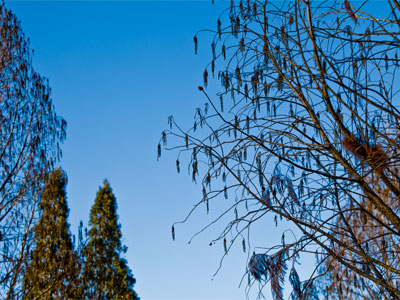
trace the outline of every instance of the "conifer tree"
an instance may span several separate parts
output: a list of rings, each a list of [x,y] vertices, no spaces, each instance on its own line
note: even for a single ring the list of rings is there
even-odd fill
[[[50,176],[49,180],[43,192],[40,204],[41,214],[41,218],[34,228],[34,241],[36,245],[31,255],[23,281],[23,289],[24,299],[75,299],[79,297],[76,293],[76,279],[79,273],[79,266],[77,263],[77,256],[73,248],[69,227],[67,220],[69,212],[66,197],[66,189],[67,179],[65,174],[61,169],[56,169]]]
[[[85,287],[85,297],[88,299],[94,299],[98,300],[105,299],[121,299],[138,300],[139,298],[133,288],[136,281],[122,254],[127,252],[127,247],[122,245],[121,240],[122,235],[121,230],[121,226],[118,222],[117,207],[116,199],[108,182],[104,180],[104,186],[99,189],[93,206],[90,213],[88,240],[83,252],[85,263],[83,278]]]

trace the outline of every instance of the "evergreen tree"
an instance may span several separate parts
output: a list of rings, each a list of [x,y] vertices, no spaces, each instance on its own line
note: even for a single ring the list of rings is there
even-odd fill
[[[133,288],[136,281],[129,268],[126,260],[122,256],[127,251],[127,247],[121,244],[121,227],[118,223],[117,206],[116,199],[108,182],[104,181],[104,186],[99,189],[93,206],[90,213],[89,230],[87,243],[83,250],[83,254],[85,261],[83,279],[85,283],[85,295],[87,299],[94,299],[98,300],[107,299],[124,299],[135,300],[139,298]]]
[[[61,169],[56,169],[50,176],[49,180],[43,192],[40,207],[42,213],[39,221],[34,228],[34,241],[36,245],[31,255],[23,281],[23,289],[24,299],[75,299],[79,297],[76,293],[76,279],[79,273],[79,266],[77,263],[77,256],[73,249],[69,227],[67,220],[69,212],[66,197],[66,189],[67,179],[65,174]]]

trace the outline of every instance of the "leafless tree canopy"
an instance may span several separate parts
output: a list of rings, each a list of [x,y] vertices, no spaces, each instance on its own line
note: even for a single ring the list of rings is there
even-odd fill
[[[14,299],[18,298],[20,286],[20,280],[24,270],[24,264],[28,256],[32,233],[32,225],[36,216],[37,200],[47,176],[60,156],[60,144],[65,138],[66,122],[55,114],[53,105],[50,96],[50,89],[47,80],[34,71],[32,64],[32,52],[16,18],[11,12],[0,5],[0,113],[0,299]]]
[[[287,277],[292,286],[292,299],[315,299],[322,294],[328,299],[399,299],[400,255],[399,251],[400,215],[399,211],[400,181],[399,172],[400,132],[399,89],[400,3],[396,0],[374,2],[322,1],[265,1],[243,0],[232,2],[217,22],[211,44],[212,59],[203,74],[204,86],[198,87],[208,101],[204,108],[197,109],[193,128],[184,131],[170,116],[170,128],[161,134],[165,145],[168,135],[172,141],[167,148],[178,150],[177,170],[181,168],[180,158],[185,156],[189,158],[188,167],[193,180],[203,184],[203,197],[196,207],[212,208],[212,201],[219,201],[221,195],[232,200],[229,209],[235,212],[235,217],[220,237],[227,248],[258,219],[267,215],[292,222],[294,236],[282,235],[282,243],[253,254],[247,267],[250,275],[249,287],[259,280],[262,286],[269,281],[274,299],[283,299],[283,283]],[[305,253],[315,253],[317,268],[310,278],[300,278],[292,265]],[[221,92],[214,96],[205,92],[211,77],[216,77],[221,83]],[[201,50],[203,33],[194,37],[195,51]],[[374,10],[374,5],[380,5],[380,11]],[[233,233],[234,239],[230,240],[228,233]]]

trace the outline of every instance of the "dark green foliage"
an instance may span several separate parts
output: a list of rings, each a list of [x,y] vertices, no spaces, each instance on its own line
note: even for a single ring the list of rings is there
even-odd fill
[[[96,300],[109,299],[125,299],[134,300],[139,299],[133,288],[136,281],[131,272],[123,255],[127,251],[127,247],[121,244],[121,227],[118,223],[117,208],[117,204],[116,199],[108,182],[104,181],[104,186],[99,189],[93,206],[90,213],[88,240],[86,245],[83,250],[85,265],[83,275],[85,294],[86,299]]]
[[[40,208],[42,212],[40,220],[34,227],[34,241],[36,245],[31,255],[23,281],[23,287],[24,299],[75,299],[80,297],[76,292],[76,280],[80,269],[77,263],[77,256],[73,249],[69,227],[67,220],[69,212],[66,197],[66,188],[67,180],[66,176],[62,170],[56,169],[50,176],[50,178],[43,192],[40,204]]]

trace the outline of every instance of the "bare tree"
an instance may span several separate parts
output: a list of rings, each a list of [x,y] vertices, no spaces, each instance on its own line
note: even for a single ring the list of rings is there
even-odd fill
[[[205,206],[208,212],[211,201],[217,201],[223,195],[227,198],[238,198],[226,208],[235,212],[235,217],[227,226],[219,238],[227,250],[255,221],[268,215],[273,216],[277,224],[283,219],[293,224],[293,236],[282,234],[282,243],[252,254],[248,264],[249,287],[259,280],[261,287],[270,282],[274,299],[283,299],[283,287],[289,263],[292,267],[288,275],[294,299],[315,299],[322,293],[329,299],[346,299],[342,296],[348,292],[348,299],[399,299],[399,244],[400,222],[398,199],[400,195],[399,160],[399,147],[400,111],[399,90],[400,2],[393,0],[379,2],[383,16],[379,16],[367,1],[355,4],[347,1],[278,1],[236,0],[221,15],[211,43],[212,59],[203,74],[204,86],[199,88],[207,99],[204,109],[197,108],[194,127],[187,131],[180,128],[171,116],[168,121],[171,128],[163,132],[160,143],[172,138],[174,145],[165,148],[180,151],[176,163],[179,173],[181,157],[188,153],[190,174],[195,182],[201,178],[203,197],[196,207]],[[310,252],[316,256],[316,268],[310,278],[301,280],[294,267],[296,261]],[[222,90],[215,96],[209,95],[206,90],[211,73],[220,79]],[[200,44],[197,34],[194,39],[196,53]],[[161,156],[161,143],[157,150]]]
[[[32,226],[37,214],[38,199],[48,175],[61,155],[60,144],[65,138],[66,122],[55,114],[50,94],[50,89],[47,80],[39,75],[32,67],[32,52],[15,15],[1,4],[0,9],[0,107],[0,298],[5,299],[17,299],[20,295],[21,281],[29,251],[32,238]]]

